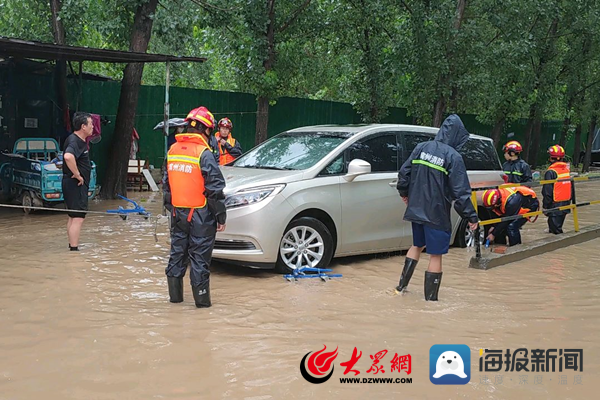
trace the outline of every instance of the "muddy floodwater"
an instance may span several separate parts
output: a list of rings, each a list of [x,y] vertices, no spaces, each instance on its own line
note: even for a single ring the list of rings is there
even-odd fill
[[[391,290],[397,283],[404,257],[398,254],[336,259],[333,271],[343,274],[343,278],[326,282],[307,280],[291,283],[272,273],[220,264],[213,265],[211,284],[213,307],[207,310],[195,309],[189,287],[189,273],[185,281],[185,301],[181,304],[169,304],[164,269],[168,259],[167,225],[155,224],[151,221],[90,215],[85,222],[79,253],[67,252],[66,216],[57,212],[43,212],[25,216],[18,210],[0,209],[0,399],[330,399],[397,398],[420,399],[596,399],[600,366],[600,239],[486,271],[468,269],[468,259],[474,254],[454,247],[444,259],[444,273],[438,303],[423,301],[423,272],[428,259],[425,254],[405,295],[394,296]],[[527,371],[479,372],[479,349],[513,350],[520,349],[583,349],[583,370],[558,369],[558,356],[555,371],[533,372],[530,363]],[[433,385],[430,380],[430,347],[435,344],[464,344],[470,347],[471,379],[467,385]],[[321,384],[308,383],[300,373],[300,362],[307,353],[319,351],[325,346],[327,352],[339,349],[331,379]],[[355,377],[339,364],[350,360],[355,346],[362,355],[353,368],[360,373],[356,378],[412,378],[412,383],[341,383],[340,378]],[[527,224],[522,234],[525,242],[545,237],[547,226],[544,217],[534,224]],[[139,199],[154,214],[160,213],[160,194],[137,193],[130,196]],[[600,205],[581,209],[582,226],[600,223]],[[411,371],[390,371],[394,355],[411,355]],[[600,185],[589,185],[578,191],[578,201],[600,198]],[[383,350],[388,351],[379,364],[385,370],[374,376],[371,357]],[[92,202],[91,209],[100,211],[115,207],[122,202]],[[574,229],[571,215],[565,225],[566,232]]]

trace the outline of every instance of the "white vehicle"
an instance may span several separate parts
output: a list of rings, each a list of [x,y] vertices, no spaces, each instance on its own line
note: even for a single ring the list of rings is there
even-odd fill
[[[334,257],[404,250],[412,245],[411,224],[403,220],[405,206],[396,189],[398,170],[418,143],[434,139],[439,129],[407,125],[373,124],[348,126],[308,126],[284,132],[259,145],[222,169],[227,185],[225,190],[228,217],[226,231],[217,234],[213,258],[256,268],[274,268],[279,272],[286,273],[303,266],[325,268]],[[491,138],[472,135],[461,151],[465,162],[472,187],[491,186],[503,183],[501,164]],[[453,239],[457,245],[464,247],[472,238],[466,222],[453,211]]]

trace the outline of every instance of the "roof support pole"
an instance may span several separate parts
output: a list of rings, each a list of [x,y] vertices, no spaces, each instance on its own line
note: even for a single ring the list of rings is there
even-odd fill
[[[170,81],[170,63],[168,60],[166,63],[165,90],[164,116],[164,128],[163,126],[164,136],[165,160],[164,164],[166,165],[166,160],[168,149],[168,140],[169,130],[168,123],[170,111],[169,97]]]
[[[79,61],[79,77],[78,75],[79,81],[79,88],[77,100],[77,104],[76,111],[79,111],[80,105],[82,101],[82,79],[83,65],[83,61]]]

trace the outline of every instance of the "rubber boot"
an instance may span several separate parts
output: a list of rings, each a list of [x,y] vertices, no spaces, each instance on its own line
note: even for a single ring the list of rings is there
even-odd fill
[[[170,302],[175,303],[179,303],[183,302],[183,278],[167,277]]]
[[[404,267],[400,279],[399,284],[396,288],[397,291],[400,292],[404,291],[408,285],[411,278],[418,262],[419,261],[406,257]]]
[[[192,290],[195,303],[197,308],[207,308],[211,306],[209,280],[206,281],[200,284],[201,285],[192,286]]]
[[[442,272],[438,273],[435,273],[427,271],[425,273],[424,287],[425,297],[425,301],[438,301],[438,294],[442,276]]]

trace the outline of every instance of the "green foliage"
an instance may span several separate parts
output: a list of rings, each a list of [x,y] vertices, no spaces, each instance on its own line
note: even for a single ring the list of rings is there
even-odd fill
[[[249,92],[275,101],[281,95],[348,102],[354,105],[366,121],[379,121],[386,116],[388,106],[404,107],[422,123],[430,123],[434,105],[441,97],[447,101],[446,112],[476,113],[481,123],[493,124],[505,117],[506,122],[529,117],[533,109],[545,119],[568,120],[567,135],[572,135],[576,124],[589,124],[600,108],[600,3],[592,0],[489,0],[467,1],[460,29],[456,27],[458,0],[424,1],[420,0],[268,0],[170,0],[161,2],[154,18],[150,52],[207,57],[207,63],[172,63],[171,68],[171,85],[186,87]],[[62,0],[61,20],[65,26],[67,44],[127,50],[135,10],[142,0]],[[0,0],[0,31],[2,35],[49,42],[53,41],[49,2],[41,0]],[[85,63],[85,70],[121,79],[123,65]],[[150,85],[164,85],[164,64],[145,66],[143,82]],[[271,24],[274,30],[273,38],[268,35]],[[273,19],[268,13],[273,5]]]

